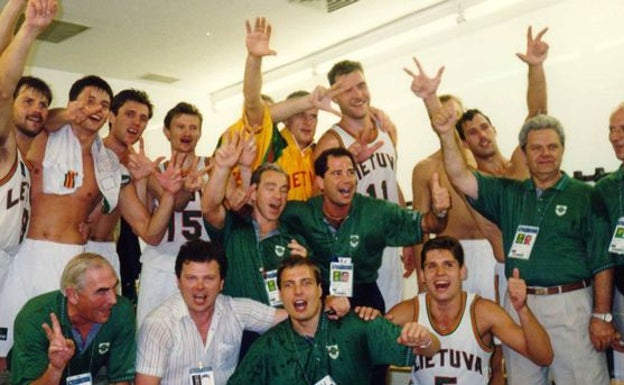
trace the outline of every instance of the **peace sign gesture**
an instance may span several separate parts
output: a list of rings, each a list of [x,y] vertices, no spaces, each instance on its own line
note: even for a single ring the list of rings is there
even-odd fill
[[[52,327],[45,323],[41,324],[49,341],[48,356],[50,365],[56,369],[62,371],[66,366],[75,353],[75,345],[73,340],[65,338],[62,332],[60,325],[56,316],[54,313],[50,313],[51,323]]]

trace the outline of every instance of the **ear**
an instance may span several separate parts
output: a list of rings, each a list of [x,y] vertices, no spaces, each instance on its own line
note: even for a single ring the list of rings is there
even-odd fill
[[[78,292],[75,288],[71,287],[70,287],[65,290],[65,294],[68,302],[72,304],[72,305],[76,305],[78,302],[79,297]]]
[[[324,179],[320,176],[317,175],[315,178],[319,191],[323,192],[324,188]]]
[[[255,203],[257,195],[257,184],[254,184],[249,187],[249,198],[250,202]]]
[[[418,279],[419,277],[418,283],[422,282],[426,282],[425,278],[424,271],[425,270],[422,269],[418,270]]]
[[[223,276],[220,280],[219,288],[219,292],[222,292],[224,285],[224,281]]]
[[[170,133],[170,129],[166,128],[168,127],[163,126],[163,132],[165,135],[168,141],[170,141],[171,140],[170,135],[171,135]]]
[[[465,280],[466,280],[468,272],[466,265],[465,264],[461,267],[460,272],[460,277],[462,281]]]

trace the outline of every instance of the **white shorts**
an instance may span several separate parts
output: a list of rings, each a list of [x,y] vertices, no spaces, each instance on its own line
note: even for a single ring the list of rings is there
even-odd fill
[[[137,330],[141,326],[142,322],[150,312],[171,296],[178,292],[177,281],[174,269],[167,271],[153,267],[148,263],[143,262],[139,282],[139,286],[137,308]]]
[[[481,297],[496,301],[495,282],[495,267],[497,262],[494,256],[493,250],[489,241],[485,239],[477,239],[473,240],[460,240],[464,253],[464,264],[467,269],[467,276],[462,285],[464,291],[479,294]]]
[[[403,290],[403,273],[404,271],[402,261],[400,256],[402,251],[402,247],[386,247],[383,252],[382,259],[382,264],[378,271],[378,277],[376,281],[377,284],[384,300],[386,312],[387,311],[402,300]]]
[[[111,263],[119,280],[120,278],[120,262],[119,257],[116,250],[116,243],[112,241],[106,242],[93,241],[89,240],[85,247],[85,252],[89,252],[101,255],[103,257]]]
[[[74,256],[84,252],[84,245],[62,244],[48,241],[34,240],[26,238],[22,244],[21,248],[10,264],[7,278],[0,292],[0,328],[7,328],[7,340],[0,340],[0,357],[5,357],[12,345],[13,339],[13,324],[17,314],[28,300],[38,295],[59,289],[61,276],[67,262]]]

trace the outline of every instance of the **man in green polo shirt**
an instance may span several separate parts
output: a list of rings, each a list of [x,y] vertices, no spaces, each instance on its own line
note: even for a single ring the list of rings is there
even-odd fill
[[[590,186],[570,178],[560,170],[565,140],[562,126],[556,119],[545,115],[538,115],[526,121],[519,134],[519,145],[525,155],[531,178],[521,181],[488,176],[470,170],[464,160],[454,137],[455,114],[449,111],[442,111],[432,118],[433,127],[439,136],[444,156],[445,167],[451,183],[466,196],[474,208],[501,228],[506,256],[505,266],[507,277],[517,267],[527,284],[528,302],[538,319],[549,333],[555,355],[550,371],[557,384],[608,384],[609,380],[604,350],[610,346],[616,335],[610,319],[614,261],[607,251],[608,224],[604,204],[594,189]],[[505,360],[509,384],[547,384],[549,371],[532,363],[504,346]],[[506,297],[504,306],[513,317],[509,302]]]
[[[430,357],[440,349],[439,342],[426,328],[412,321],[401,328],[379,317],[371,321],[364,321],[352,312],[337,321],[330,321],[322,310],[320,271],[309,259],[300,257],[289,257],[282,262],[278,272],[278,284],[284,307],[290,317],[261,336],[252,347],[228,382],[229,385],[248,384],[284,385],[305,384],[369,384],[373,364],[383,364],[408,365],[413,362],[414,354],[421,354]]]
[[[119,282],[113,268],[107,260],[97,254],[83,253],[72,258],[65,267],[61,279],[61,290],[40,295],[28,301],[17,315],[13,349],[10,354],[11,383],[15,385],[34,383],[53,385],[89,381],[90,385],[101,368],[105,366],[109,383],[129,384],[133,381],[135,373],[134,365],[136,353],[135,332],[135,320],[131,303],[125,298],[116,295],[116,288]]]

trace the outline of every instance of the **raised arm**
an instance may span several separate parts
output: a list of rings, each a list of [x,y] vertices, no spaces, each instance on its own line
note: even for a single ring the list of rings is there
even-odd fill
[[[418,60],[414,56],[413,60],[418,70],[418,74],[415,73],[408,68],[404,68],[404,70],[408,75],[412,77],[412,82],[410,88],[415,95],[423,100],[430,119],[431,119],[443,108],[438,98],[437,92],[445,67],[440,67],[435,77],[430,77],[426,74]]]
[[[23,9],[27,2],[27,0],[8,0],[0,15],[0,52],[3,52],[9,44],[12,38],[15,29],[16,23]]]
[[[423,216],[421,228],[423,233],[438,233],[443,231],[446,226],[448,219],[448,211],[451,206],[451,201],[448,189],[440,185],[438,173],[433,172],[429,185],[431,199],[430,206],[430,210]]]
[[[25,1],[9,0],[0,17],[2,39],[6,40],[2,46],[3,50],[0,57],[0,172],[13,163],[17,152],[17,143],[12,133],[13,119],[12,111],[13,95],[14,90],[23,72],[29,50],[38,35],[52,22],[58,7],[56,0],[29,1],[26,7],[25,20],[12,40],[9,39],[16,19],[19,15]],[[4,176],[4,172],[1,172],[0,177]],[[5,29],[11,27],[11,32]]]
[[[313,92],[307,95],[282,101],[274,104],[269,107],[273,123],[283,121],[296,114],[314,108],[331,113],[340,117],[340,112],[333,107],[331,103],[334,97],[343,91],[344,82],[337,82],[328,89],[320,85],[315,88]]]
[[[236,165],[243,150],[243,144],[238,133],[225,134],[221,145],[215,152],[214,159],[214,166],[210,177],[204,188],[201,204],[204,219],[213,227],[219,229],[223,228],[225,223],[226,211],[224,204],[225,195],[232,168]]]
[[[497,337],[505,344],[531,360],[536,364],[542,366],[550,365],[553,359],[553,352],[549,336],[546,331],[535,317],[526,302],[526,283],[520,277],[519,271],[516,267],[508,281],[508,288],[510,300],[519,318],[520,325],[516,324],[502,308],[491,301],[481,300],[477,303],[477,323],[484,323],[486,328],[490,329],[493,335]]]
[[[543,36],[549,29],[545,28],[539,32],[535,38],[533,38],[532,27],[528,27],[527,34],[527,45],[526,54],[518,53],[515,55],[528,65],[527,107],[528,111],[527,119],[531,118],[539,114],[545,114],[548,112],[547,99],[547,88],[545,74],[543,64],[547,57],[549,47],[547,43],[541,40]]]
[[[442,150],[445,169],[450,182],[462,193],[473,199],[478,199],[478,186],[476,177],[469,168],[466,162],[455,136],[455,122],[457,118],[455,111],[450,110],[441,110],[437,115],[432,118],[432,125],[439,137]]]
[[[249,122],[253,126],[262,126],[264,109],[264,103],[261,96],[262,82],[262,57],[270,55],[274,55],[277,53],[269,48],[269,44],[272,30],[271,26],[263,16],[255,19],[253,29],[250,22],[246,20],[246,45],[248,54],[246,60],[243,87],[245,113]]]

